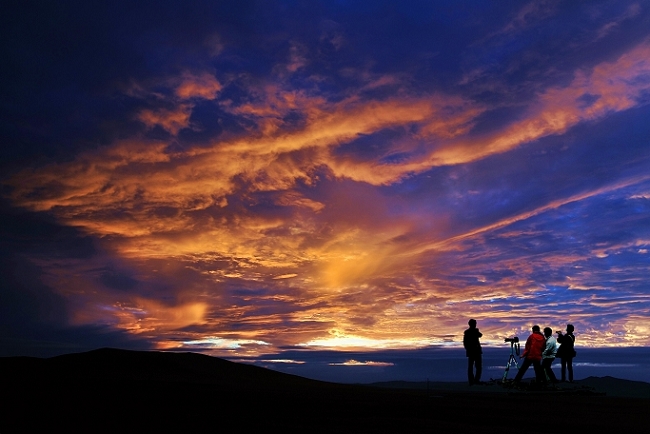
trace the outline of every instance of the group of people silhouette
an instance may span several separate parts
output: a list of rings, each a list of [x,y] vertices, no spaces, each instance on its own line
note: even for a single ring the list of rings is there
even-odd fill
[[[524,351],[520,356],[523,360],[514,379],[514,384],[518,384],[528,369],[532,364],[535,371],[536,382],[541,384],[558,382],[551,366],[555,359],[559,358],[561,362],[561,382],[567,381],[567,372],[569,382],[573,382],[573,369],[572,360],[577,355],[574,347],[575,341],[573,324],[567,324],[565,334],[557,330],[557,338],[553,337],[553,330],[547,326],[542,333],[539,325],[532,326],[532,332],[526,340]],[[463,343],[468,361],[467,372],[469,385],[481,384],[482,364],[482,350],[480,342],[482,334],[479,330],[475,318],[468,321],[469,328],[464,331]]]

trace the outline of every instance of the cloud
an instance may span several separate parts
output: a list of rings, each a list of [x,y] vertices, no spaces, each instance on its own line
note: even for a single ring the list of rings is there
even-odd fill
[[[174,110],[168,110],[164,109],[152,110],[146,109],[141,111],[137,116],[138,120],[145,124],[149,129],[158,125],[173,135],[177,135],[180,130],[188,127],[192,109],[190,105],[183,105]]]
[[[650,52],[650,45],[644,42],[623,55],[613,62],[603,62],[587,72],[577,71],[571,84],[565,87],[556,87],[548,89],[539,95],[536,104],[532,104],[523,119],[513,123],[502,131],[468,141],[467,139],[457,141],[433,151],[423,163],[430,165],[461,164],[483,158],[498,153],[506,152],[520,145],[534,141],[549,135],[561,134],[581,122],[593,121],[615,112],[629,109],[643,103],[650,88],[650,64],[647,59]]]
[[[173,77],[165,79],[151,80],[145,83],[132,82],[124,93],[138,100],[148,100],[150,104],[156,104],[161,106],[156,108],[144,108],[138,111],[135,117],[149,129],[158,126],[175,136],[182,130],[191,126],[190,122],[193,110],[197,101],[204,100],[215,100],[222,89],[222,85],[212,74],[205,72],[194,74],[185,71],[178,77]]]
[[[247,345],[268,345],[267,343],[260,341],[241,339],[224,339],[216,337],[207,337],[199,340],[175,343],[171,342],[161,345],[161,349],[182,348],[193,348],[205,350],[224,349],[238,349]]]
[[[416,348],[434,345],[457,347],[466,316],[480,319],[486,344],[502,343],[503,336],[527,332],[530,321],[552,324],[571,320],[585,329],[599,323],[608,332],[582,338],[585,345],[645,345],[649,336],[640,313],[649,302],[643,294],[648,245],[648,192],[646,128],[650,47],[646,39],[605,54],[567,50],[548,56],[558,42],[553,38],[528,39],[535,28],[545,35],[569,16],[557,3],[531,3],[502,15],[495,23],[473,14],[452,32],[419,15],[408,29],[420,38],[403,41],[375,22],[351,26],[351,18],[306,20],[304,33],[286,30],[249,35],[245,24],[186,35],[195,42],[164,47],[181,57],[125,74],[110,93],[111,105],[96,109],[111,112],[105,128],[116,130],[94,143],[86,131],[77,138],[81,144],[64,156],[17,167],[3,178],[3,193],[13,206],[50,216],[57,224],[43,228],[95,246],[62,258],[51,242],[23,253],[50,293],[66,309],[65,320],[80,327],[106,327],[167,348],[256,356],[269,348]],[[600,29],[604,41],[644,12],[632,5],[627,12],[593,25],[579,40],[590,38]],[[488,59],[462,80],[462,59],[491,43]],[[52,133],[52,141],[67,140]]]
[[[314,340],[300,344],[301,346],[313,348],[340,349],[360,349],[381,348],[385,349],[390,348],[406,348],[423,347],[431,344],[430,341],[408,338],[403,340],[399,339],[371,339],[358,336],[347,336],[339,330],[334,330],[330,332],[333,336],[331,338]]]
[[[123,194],[131,190],[132,199],[136,193],[158,204],[168,203],[193,208],[189,203],[204,207],[231,194],[236,176],[246,180],[257,190],[278,190],[292,188],[298,180],[311,181],[313,170],[322,165],[329,167],[334,175],[377,185],[393,183],[410,174],[423,172],[435,166],[466,163],[508,150],[548,135],[563,133],[579,122],[595,120],[613,112],[625,110],[640,104],[650,85],[645,77],[650,73],[649,46],[643,43],[613,62],[599,64],[587,73],[578,72],[570,86],[550,89],[539,95],[537,107],[533,106],[525,118],[496,133],[471,139],[454,137],[466,135],[473,118],[484,110],[461,99],[441,96],[413,99],[362,102],[352,98],[333,104],[298,93],[289,93],[267,90],[263,105],[247,105],[232,108],[233,112],[256,117],[264,115],[259,136],[214,143],[213,147],[193,149],[186,153],[170,154],[160,145],[143,142],[128,151],[125,142],[93,155],[87,154],[65,167],[50,167],[58,180],[49,182],[47,173],[20,181],[21,188],[14,197],[33,197],[28,188],[55,194],[55,188],[60,190],[59,201],[74,196],[75,202],[92,201],[92,207],[98,198],[109,201],[129,199]],[[450,144],[434,146],[433,152],[426,153],[427,144],[416,145],[426,154],[409,156],[414,138],[403,140],[406,157],[398,163],[380,163],[381,154],[369,160],[350,159],[346,154],[336,155],[332,150],[361,136],[411,124],[420,126],[419,134],[429,140],[446,140]],[[176,110],[143,110],[138,118],[149,127],[159,125],[174,135],[190,125],[191,105],[180,104]],[[195,97],[214,98],[219,87],[206,75],[198,77],[185,76],[176,92],[186,98]],[[306,120],[302,127],[285,132],[278,129],[278,123],[269,123],[269,114],[279,123],[283,114],[295,110],[303,113]],[[103,161],[89,162],[106,156],[122,158],[119,167],[126,176],[118,177]],[[133,180],[131,171],[135,166],[150,173],[146,184]],[[24,198],[23,206],[29,204],[45,210],[48,205]],[[87,193],[69,191],[70,184],[81,184]],[[84,173],[77,167],[85,161],[92,165]],[[143,160],[159,164],[141,165]],[[96,185],[95,191],[88,191],[89,185]]]
[[[598,29],[596,40],[600,39],[605,37],[614,31],[622,24],[631,19],[639,15],[641,11],[641,7],[638,3],[634,3],[629,5],[621,15],[615,18],[615,19],[604,24]]]
[[[329,363],[330,366],[368,366],[379,367],[394,366],[394,363],[390,362],[385,362],[363,361],[359,361],[352,359],[344,362],[338,363]]]
[[[208,73],[203,73],[199,75],[194,75],[187,73],[183,74],[179,84],[175,90],[175,95],[184,100],[198,98],[208,100],[214,100],[222,89],[222,85],[217,80],[214,76]]]
[[[305,49],[298,44],[292,43],[290,49],[290,59],[286,68],[290,73],[295,72],[306,65],[307,61],[303,53]]]
[[[288,273],[290,274],[285,274],[276,276],[273,278],[274,280],[283,279],[287,279],[291,278],[296,277],[299,275],[295,273]]]
[[[530,26],[554,15],[557,11],[557,1],[538,1],[530,2],[521,7],[510,21],[501,29],[492,35],[491,36],[514,33],[516,33]]]

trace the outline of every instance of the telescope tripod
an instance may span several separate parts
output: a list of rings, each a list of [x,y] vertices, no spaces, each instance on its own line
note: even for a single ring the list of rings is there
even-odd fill
[[[520,351],[520,346],[518,342],[511,341],[511,350],[509,358],[507,363],[505,369],[502,380],[504,383],[506,380],[511,366],[515,366],[519,369],[518,359],[517,361],[516,355],[519,355]]]

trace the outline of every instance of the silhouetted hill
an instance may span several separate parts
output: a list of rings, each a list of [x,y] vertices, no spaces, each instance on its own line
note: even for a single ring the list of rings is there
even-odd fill
[[[529,419],[532,409],[547,409],[552,414],[555,433],[611,430],[626,431],[650,424],[649,400],[593,395],[571,395],[509,391],[496,386],[482,386],[468,390],[457,383],[430,383],[430,390],[404,387],[394,388],[326,383],[193,353],[146,352],[103,349],[94,351],[45,359],[18,357],[0,359],[0,433],[48,431],[81,432],[194,432],[198,431],[335,433],[428,432],[464,432],[501,433],[515,426],[526,426],[527,433],[548,432],[543,424],[538,431]],[[617,384],[635,387],[619,380],[606,378],[585,380],[606,382],[611,389]]]
[[[609,376],[601,377],[592,377],[594,376],[578,381],[579,384],[590,387],[603,392],[609,396],[632,397],[643,398],[650,399],[650,383],[620,379]]]
[[[195,353],[158,352],[154,351],[136,351],[105,348],[82,353],[70,354],[45,359],[23,357],[9,358],[0,358],[0,378],[11,372],[11,379],[16,380],[22,376],[30,381],[78,382],[83,381],[123,382],[168,382],[218,385],[224,387],[279,387],[309,385],[320,382],[251,365],[235,363],[223,359]]]

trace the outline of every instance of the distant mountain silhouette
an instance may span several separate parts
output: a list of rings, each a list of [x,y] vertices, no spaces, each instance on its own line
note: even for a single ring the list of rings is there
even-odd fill
[[[44,381],[71,382],[88,381],[121,382],[125,383],[136,381],[189,383],[239,387],[288,387],[313,385],[320,382],[251,365],[232,362],[218,358],[196,353],[190,353],[122,350],[109,348],[104,348],[87,352],[63,355],[47,359],[23,357],[0,358],[0,378],[10,372],[13,380],[21,376],[30,381]]]
[[[209,431],[302,433],[463,432],[478,430],[483,433],[499,432],[527,424],[531,408],[545,408],[552,412],[553,423],[574,432],[611,430],[626,431],[650,424],[649,398],[641,400],[647,383],[629,382],[608,377],[580,380],[607,389],[632,388],[641,395],[637,399],[612,396],[516,393],[486,386],[470,388],[459,383],[430,383],[428,388],[413,388],[414,383],[385,384],[381,387],[327,383],[194,353],[154,352],[101,349],[93,351],[44,359],[21,357],[0,358],[0,433],[46,431],[83,432],[184,432]],[[568,412],[557,412],[561,408],[572,409]]]
[[[604,392],[609,396],[631,397],[644,398],[650,399],[650,383],[615,378],[610,376],[600,377],[594,377],[592,376],[578,381],[578,383]]]

